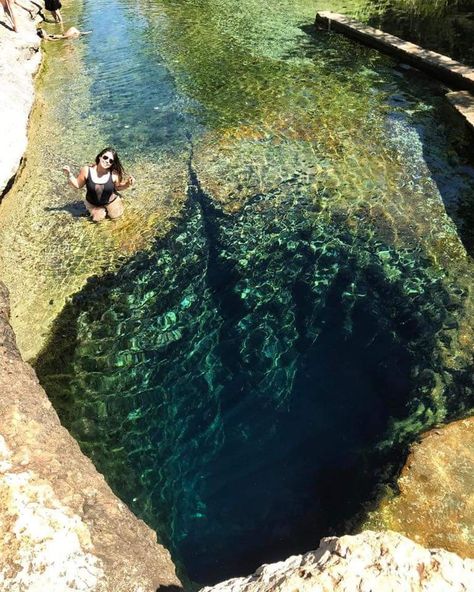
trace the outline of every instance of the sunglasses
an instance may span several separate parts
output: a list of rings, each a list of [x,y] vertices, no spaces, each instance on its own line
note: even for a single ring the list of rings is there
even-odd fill
[[[111,165],[112,163],[113,165],[114,161],[113,157],[105,156],[107,155],[103,155],[101,156],[102,160],[110,162]]]

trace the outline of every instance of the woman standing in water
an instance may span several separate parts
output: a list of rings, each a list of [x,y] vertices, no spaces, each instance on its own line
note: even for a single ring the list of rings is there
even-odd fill
[[[74,188],[79,189],[86,186],[86,192],[85,205],[95,223],[104,220],[107,215],[113,220],[123,215],[123,202],[117,192],[131,187],[135,182],[134,176],[130,176],[124,181],[124,170],[120,162],[117,152],[112,147],[107,147],[96,156],[95,165],[82,167],[77,178],[72,174],[69,166],[63,167],[63,171],[68,177],[68,184]]]
[[[62,23],[62,17],[60,11],[62,7],[61,2],[58,0],[45,0],[45,9],[51,12],[56,23]]]

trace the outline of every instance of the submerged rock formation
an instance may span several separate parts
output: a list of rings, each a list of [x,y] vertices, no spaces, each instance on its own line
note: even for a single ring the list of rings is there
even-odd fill
[[[406,462],[398,481],[400,493],[397,497],[387,497],[370,516],[365,526],[379,530],[388,528],[400,532],[424,545],[432,547],[441,547],[465,557],[474,557],[474,416],[427,432],[420,443],[414,446]]]
[[[0,65],[0,77],[2,88],[2,116],[0,120],[0,197],[16,173],[27,146],[27,132],[28,120],[34,99],[34,91],[33,78],[41,62],[40,45],[39,39],[35,32],[35,25],[26,11],[15,6],[15,12],[18,22],[19,32],[15,33],[2,26],[0,30],[0,51],[2,58]]]
[[[0,503],[2,510],[0,517],[0,589],[12,592],[21,590],[59,592],[76,591],[153,592],[160,586],[179,585],[169,552],[156,542],[156,534],[134,515],[112,492],[103,478],[80,450],[78,445],[63,427],[30,366],[23,362],[16,347],[14,334],[8,322],[9,307],[6,288],[0,282],[0,406],[2,413],[0,424]]]
[[[262,566],[251,576],[244,578],[235,578],[211,587],[204,588],[201,592],[294,592],[315,592],[394,591],[401,592],[424,591],[460,592],[474,589],[474,561],[461,558],[452,553],[437,549],[427,549],[396,533],[366,531],[356,536],[330,537],[322,539],[320,546],[317,550],[302,555],[290,557],[286,561]]]

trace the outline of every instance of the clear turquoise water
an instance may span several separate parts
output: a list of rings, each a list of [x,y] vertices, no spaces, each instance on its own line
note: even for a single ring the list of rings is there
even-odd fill
[[[424,429],[472,408],[472,374],[466,361],[452,368],[446,360],[469,304],[470,263],[457,236],[458,230],[468,248],[471,240],[460,213],[474,198],[474,172],[465,154],[465,137],[445,114],[438,88],[422,77],[400,70],[388,59],[337,36],[312,33],[313,3],[280,1],[269,7],[249,0],[236,5],[231,2],[86,2],[81,27],[94,30],[85,42],[84,67],[91,84],[91,99],[82,115],[85,135],[91,114],[100,124],[100,134],[117,147],[128,165],[186,155],[187,188],[182,188],[185,206],[172,231],[149,250],[126,261],[118,272],[91,279],[64,309],[35,367],[63,422],[128,505],[156,529],[190,579],[204,583],[251,572],[257,565],[317,546],[320,537],[355,524],[380,490],[395,474],[408,444]],[[150,181],[149,191],[161,191]]]
[[[301,218],[301,207],[311,212],[311,205],[287,200],[275,208],[270,199],[248,206],[242,215],[230,220],[203,219],[199,207],[191,203],[182,224],[168,240],[158,243],[152,255],[135,258],[118,274],[91,283],[62,314],[47,356],[36,366],[64,421],[123,498],[164,536],[193,579],[204,583],[248,571],[260,563],[313,547],[319,538],[359,512],[362,504],[372,497],[387,463],[396,461],[401,448],[384,445],[391,419],[408,417],[422,401],[430,408],[428,391],[440,361],[433,354],[435,336],[446,321],[445,302],[449,300],[437,277],[429,277],[422,259],[407,253],[408,262],[398,261],[400,280],[390,285],[382,275],[377,250],[360,242],[336,226],[323,229],[332,234],[334,246],[329,250],[324,235]],[[420,286],[416,307],[405,298],[403,284],[411,279],[415,265]],[[285,223],[276,222],[285,209]],[[255,240],[262,241],[252,253]]]

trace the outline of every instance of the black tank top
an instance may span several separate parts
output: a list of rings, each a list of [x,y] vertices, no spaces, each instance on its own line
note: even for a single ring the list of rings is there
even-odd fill
[[[114,201],[115,197],[111,200],[110,198],[114,195],[115,189],[115,185],[112,178],[112,174],[109,172],[109,177],[105,183],[97,183],[92,180],[91,173],[91,167],[89,167],[86,183],[87,192],[86,195],[86,199],[91,205],[98,206],[105,206]]]

